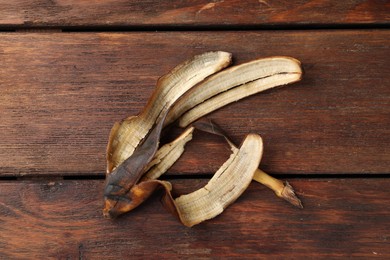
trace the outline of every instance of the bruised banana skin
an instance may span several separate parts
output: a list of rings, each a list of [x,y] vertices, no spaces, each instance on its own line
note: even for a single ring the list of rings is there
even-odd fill
[[[163,123],[167,113],[165,111],[165,115],[153,126],[150,132],[139,146],[135,150],[132,156],[129,157],[112,172],[106,178],[104,193],[104,204],[103,215],[108,218],[114,218],[133,209],[143,202],[154,190],[142,183],[138,183],[145,172],[147,166],[152,160],[157,152]]]
[[[105,200],[105,207],[103,211],[104,216],[108,218],[114,218],[133,209],[142,203],[159,187],[165,188],[166,194],[163,201],[166,207],[186,226],[190,227],[208,219],[210,219],[222,213],[225,208],[232,203],[244,192],[251,181],[254,173],[260,162],[262,156],[263,146],[261,136],[254,134],[249,134],[239,149],[231,145],[233,152],[229,159],[224,163],[211,179],[206,186],[192,193],[173,199],[171,193],[172,187],[169,182],[150,179],[146,178],[138,182],[145,171],[160,162],[152,160],[155,157],[162,127],[164,117],[152,130],[143,143],[135,150],[134,154],[127,159],[110,174],[107,178],[104,194]],[[171,152],[176,150],[191,138],[194,127],[190,127],[176,141],[172,146],[177,148],[167,148],[167,153],[161,152],[161,158],[166,158]],[[213,124],[210,128],[214,129]]]
[[[258,164],[251,171],[249,182],[241,183],[239,179],[230,184],[223,177],[229,173],[233,174],[238,168],[252,164],[242,159],[244,163],[239,167],[229,159],[221,168],[222,173],[216,182],[211,180],[208,185],[189,196],[185,195],[174,201],[170,193],[171,185],[167,182],[156,180],[150,180],[159,176],[155,174],[147,175],[138,182],[144,172],[138,172],[137,176],[126,182],[131,184],[125,185],[126,181],[121,180],[120,184],[127,187],[120,190],[121,195],[115,194],[111,196],[109,188],[106,197],[105,215],[109,217],[115,217],[134,208],[148,198],[157,187],[162,186],[166,189],[165,204],[177,215],[184,225],[191,226],[220,214],[226,206],[233,202],[246,188],[250,181],[259,170],[256,171]],[[116,167],[128,157],[132,155],[140,143],[151,130],[156,121],[161,120],[161,115],[170,112],[170,107],[185,91],[178,95],[175,83],[169,90],[167,83],[163,81],[182,69],[184,65],[179,65],[174,71],[160,81],[156,90],[147,106],[139,116],[128,118],[119,124],[115,124],[111,132],[107,152],[108,165],[107,169],[108,173],[116,169]],[[155,158],[150,157],[149,164],[144,170],[157,169],[156,172],[160,175],[170,167],[172,161],[176,161],[183,151],[180,147],[184,147],[185,143],[191,139],[192,132],[190,130],[181,142],[177,141],[178,145],[169,147],[163,152],[155,154]],[[217,88],[216,92],[207,92],[205,99],[201,100],[201,105],[209,103],[203,101],[214,99],[213,103],[222,97],[219,93],[231,89],[236,90],[245,83],[262,79],[252,79],[253,70],[248,72],[240,71],[241,76],[239,81],[229,85],[229,89]],[[193,115],[207,114],[219,107],[207,105],[202,108],[197,107],[198,111],[194,110]],[[270,75],[262,76],[266,78],[290,73],[289,71],[275,72],[271,69],[263,69]],[[213,201],[221,203],[221,207],[211,206],[214,210],[201,212],[199,208],[207,208]],[[219,64],[218,70],[230,63],[231,56],[224,53],[225,61]],[[231,83],[231,78],[225,76],[221,79]],[[201,202],[193,204],[193,199],[199,198]],[[233,157],[238,148],[232,147]],[[264,176],[268,176],[263,171],[260,179],[264,180]],[[232,191],[237,186],[237,191],[230,194],[227,191]],[[224,194],[222,187],[229,187]],[[191,109],[191,105],[185,110],[182,114]],[[211,194],[206,196],[203,192],[207,191]],[[223,105],[234,101],[227,100]],[[246,96],[241,91],[237,91],[242,94],[242,98]],[[282,80],[283,84],[291,83]],[[255,93],[265,89],[260,89],[253,92]],[[189,84],[188,89],[194,85]],[[162,98],[160,93],[165,93]],[[164,165],[164,160],[169,161]],[[227,74],[222,72],[215,75],[222,74]],[[183,79],[183,75],[177,77]],[[221,201],[222,196],[226,199]],[[157,106],[153,101],[158,102]],[[158,159],[159,155],[163,158]],[[193,103],[192,107],[197,105]],[[110,187],[118,187],[114,185]]]
[[[198,55],[174,68],[172,71],[158,80],[156,88],[144,109],[139,115],[127,118],[121,122],[115,124],[111,131],[106,152],[107,162],[107,175],[132,154],[141,141],[149,132],[153,125],[166,110],[169,110],[173,103],[192,87],[203,80],[207,77],[224,68],[230,64],[232,55],[226,52],[217,51],[215,52],[208,52]]]
[[[184,127],[194,121],[206,114],[215,110],[227,104],[248,96],[276,86],[292,83],[301,79],[302,72],[300,62],[294,58],[286,57],[270,57],[256,60],[226,69],[208,78],[183,95],[168,113],[167,121],[175,121],[179,115],[179,126]],[[281,197],[297,207],[303,207],[299,200],[296,196],[291,186],[266,174],[265,172],[258,169],[254,176],[254,180],[259,182],[272,189],[278,197]],[[176,151],[170,152],[177,157],[171,158],[170,156],[160,159],[161,166],[155,165],[152,171],[161,175],[174,163],[184,150],[183,146]],[[116,147],[111,144],[112,137],[118,135],[111,133],[108,147]],[[118,125],[113,127],[113,132],[115,132]],[[178,146],[168,146],[173,149]],[[233,77],[234,81],[230,81]],[[151,176],[151,173],[146,174]],[[158,158],[159,154],[155,156]]]
[[[130,203],[125,203],[111,210],[107,217],[115,217],[131,210],[148,198],[157,188],[162,187],[166,190],[162,200],[165,207],[187,227],[191,227],[204,221],[215,217],[220,214],[244,192],[252,180],[254,173],[260,162],[262,156],[263,146],[262,140],[260,136],[255,134],[248,134],[240,148],[231,147],[233,152],[229,158],[219,169],[205,186],[193,192],[174,199],[171,193],[172,187],[170,183],[166,181],[147,179],[137,184],[125,195],[126,199]]]

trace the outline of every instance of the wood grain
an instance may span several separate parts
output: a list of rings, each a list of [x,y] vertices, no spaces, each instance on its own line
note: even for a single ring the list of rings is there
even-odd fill
[[[247,191],[221,215],[214,219],[191,228],[184,227],[176,219],[163,209],[157,197],[152,198],[139,208],[125,216],[113,221],[107,220],[101,216],[103,181],[73,181],[1,182],[0,197],[0,259],[24,259],[28,258],[41,259],[126,259],[130,257],[163,258],[180,257],[226,257],[255,258],[274,257],[291,259],[305,257],[315,258],[344,257],[376,257],[387,260],[390,256],[389,238],[390,222],[389,197],[390,179],[368,179],[291,180],[306,205],[304,211],[294,208],[275,197],[270,191],[253,182]],[[180,192],[190,192],[189,187],[195,189],[205,183],[198,180],[180,180],[173,183]]]
[[[388,24],[390,20],[390,5],[388,1],[323,1],[319,0],[269,1],[260,1],[256,0],[246,1],[235,0],[215,1],[196,0],[192,1],[129,1],[125,0],[115,1],[108,0],[90,1],[78,1],[60,0],[56,1],[18,0],[10,1],[0,0],[0,27],[17,27],[22,28],[47,26],[52,27],[63,27],[102,26],[106,27],[115,26],[227,26],[235,25],[239,26],[256,25],[270,26],[291,25],[313,25],[370,24]]]
[[[191,32],[137,33],[78,33],[37,34],[7,33],[0,34],[0,109],[1,113],[0,128],[0,174],[4,176],[59,174],[64,175],[103,174],[105,167],[104,153],[109,131],[114,122],[127,116],[137,114],[146,103],[159,77],[184,60],[196,54],[211,50],[224,50],[233,52],[236,64],[256,58],[277,55],[292,56],[302,61],[305,72],[302,82],[256,95],[228,106],[209,116],[224,129],[239,143],[247,133],[253,132],[262,134],[265,145],[265,151],[261,166],[270,173],[303,174],[330,173],[389,173],[390,148],[390,91],[389,30],[369,30],[362,31]],[[188,146],[188,151],[181,161],[174,166],[170,173],[209,173],[215,171],[228,156],[229,150],[221,140],[197,134],[196,140]]]

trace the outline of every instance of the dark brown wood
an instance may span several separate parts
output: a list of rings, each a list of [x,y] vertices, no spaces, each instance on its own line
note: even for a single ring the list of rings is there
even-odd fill
[[[210,1],[124,1],[65,1],[0,0],[0,31],[15,31],[19,33],[0,33],[0,259],[73,259],[194,258],[285,259],[350,257],[390,259],[390,209],[389,205],[390,175],[390,62],[390,30],[360,30],[364,28],[384,28],[390,24],[390,1],[329,1],[246,1],[232,0]],[[146,103],[158,78],[178,64],[194,55],[211,50],[232,51],[235,64],[261,57],[280,55],[292,56],[302,61],[305,73],[302,81],[294,85],[265,92],[230,105],[208,116],[219,125],[238,143],[251,131],[262,135],[265,147],[261,168],[276,175],[310,174],[306,177],[289,179],[305,207],[302,211],[277,198],[267,187],[252,182],[247,191],[219,217],[191,228],[185,227],[163,208],[157,193],[135,210],[115,220],[107,220],[102,216],[104,180],[91,180],[91,175],[103,176],[105,169],[105,150],[111,125],[127,116],[137,114]],[[176,194],[190,193],[208,183],[204,174],[192,180],[190,175],[213,173],[228,157],[230,152],[224,141],[217,137],[195,132],[194,140],[188,144],[186,153],[169,171],[168,180],[180,175],[188,175],[172,181]],[[108,31],[104,33],[61,33],[62,30],[96,30]],[[234,29],[307,29],[279,31],[230,31]],[[351,30],[306,30],[310,28],[351,28]],[[74,176],[85,180],[63,180],[62,176]],[[180,131],[174,128],[167,139],[172,138]],[[332,178],[313,178],[318,173]],[[227,31],[196,31],[211,29],[227,29]],[[14,180],[6,176],[26,176]],[[353,178],[339,179],[353,173]],[[194,31],[168,32],[177,29]],[[109,32],[113,29],[124,32]]]
[[[19,0],[9,1],[1,0],[0,5],[0,26],[5,27],[19,26],[25,28],[35,26],[51,26],[58,27],[81,26],[151,26],[171,25],[178,26],[187,25],[192,26],[227,25],[294,25],[375,24],[388,24],[390,20],[390,5],[388,1],[323,1],[317,0],[307,1],[268,1],[264,0],[242,1],[238,0],[214,1],[197,0],[193,1],[127,1],[123,0],[114,2],[108,0],[100,1],[39,1],[33,0],[25,1]]]
[[[65,175],[90,174],[103,174],[105,167],[105,149],[110,129],[114,122],[127,116],[137,114],[146,103],[159,77],[184,60],[196,54],[211,50],[224,50],[233,52],[236,64],[256,58],[277,55],[292,56],[302,61],[305,73],[302,81],[296,84],[262,93],[232,104],[209,116],[239,143],[246,134],[253,132],[261,134],[264,138],[265,150],[262,166],[264,170],[274,173],[388,173],[390,156],[390,127],[389,46],[390,32],[385,30],[369,30],[365,31],[332,31],[222,32],[109,33],[57,34],[0,33],[0,109],[1,113],[0,130],[0,172],[2,176],[58,174]],[[228,156],[229,150],[222,141],[197,134],[196,140],[188,146],[188,152],[181,161],[174,166],[170,173],[207,173],[215,171]]]
[[[305,210],[299,210],[278,199],[266,188],[256,183],[252,183],[247,191],[221,215],[214,219],[191,228],[186,228],[172,216],[163,209],[157,197],[153,197],[143,205],[127,215],[112,221],[102,218],[102,181],[73,181],[1,182],[0,197],[0,259],[45,259],[49,257],[57,259],[122,259],[130,257],[166,258],[177,257],[218,257],[263,258],[267,257],[292,258],[308,257],[312,258],[325,257],[377,257],[387,260],[390,256],[389,236],[390,224],[390,213],[388,192],[390,188],[390,179],[330,179],[328,180],[295,180],[291,181],[303,199]],[[180,192],[188,192],[205,184],[198,180],[182,180],[173,182]]]

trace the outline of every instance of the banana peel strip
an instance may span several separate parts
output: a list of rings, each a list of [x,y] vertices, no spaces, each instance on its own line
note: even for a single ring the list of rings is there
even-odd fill
[[[174,68],[171,72],[165,75],[158,80],[156,88],[145,107],[139,115],[128,117],[121,122],[115,124],[111,131],[106,153],[107,161],[107,174],[109,174],[119,165],[130,156],[150,131],[153,125],[158,121],[160,116],[170,109],[172,105],[186,92],[207,77],[226,67],[231,63],[232,57],[230,53],[219,51],[214,52],[208,52],[198,55]]]
[[[223,164],[204,187],[188,194],[175,198],[171,194],[172,186],[169,182],[153,179],[157,177],[156,172],[160,174],[166,171],[159,168],[154,174],[150,174],[152,167],[164,158],[169,158],[169,162],[173,164],[176,160],[171,158],[169,154],[161,153],[158,157],[157,163],[153,160],[154,156],[152,152],[156,152],[158,145],[158,135],[161,133],[162,123],[160,122],[142,144],[135,150],[134,154],[118,167],[113,173],[108,176],[104,193],[105,199],[105,204],[104,215],[109,218],[114,218],[133,209],[149,198],[154,191],[160,187],[164,188],[165,192],[162,201],[165,207],[186,226],[191,227],[204,221],[213,218],[223,212],[223,210],[236,200],[246,189],[250,183],[262,157],[263,147],[263,143],[261,137],[256,134],[248,134],[240,148],[235,147],[221,131],[217,130],[217,126],[211,123],[205,127],[203,125],[198,128],[199,130],[223,136],[227,140],[231,147],[232,153],[228,160]],[[176,147],[183,146],[188,140],[194,130],[193,126],[184,132],[181,136],[174,141]],[[147,173],[142,180],[138,182],[144,171],[149,171],[149,177]],[[149,163],[146,168],[136,166]],[[177,149],[167,148],[172,151]]]
[[[243,192],[253,178],[258,181],[273,189],[278,196],[289,193],[296,197],[291,187],[269,176],[257,168],[261,159],[262,149],[262,144],[260,136],[252,134],[248,135],[240,149],[236,148],[225,135],[225,138],[231,146],[233,153],[229,159],[217,172],[207,185],[202,189],[175,199],[171,195],[172,186],[169,182],[156,180],[162,174],[180,157],[184,150],[184,146],[192,137],[193,127],[189,128],[176,140],[158,149],[161,130],[167,124],[180,118],[179,124],[183,127],[220,107],[249,95],[262,91],[269,88],[294,82],[299,80],[301,76],[300,63],[294,59],[286,57],[275,57],[268,61],[268,67],[261,70],[260,76],[255,75],[253,67],[263,63],[265,59],[258,60],[230,68],[217,73],[231,63],[231,54],[223,52],[211,52],[196,56],[192,59],[178,66],[158,81],[158,86],[144,109],[139,115],[127,118],[120,123],[116,123],[111,131],[107,151],[107,178],[104,192],[105,206],[103,211],[105,216],[112,218],[129,211],[136,207],[149,197],[159,187],[163,187],[166,192],[163,201],[167,208],[179,218],[184,225],[192,226],[219,214]],[[290,62],[291,68],[284,68],[279,62]],[[291,188],[285,192],[278,192],[283,188]],[[245,67],[251,68],[246,72]],[[203,80],[214,73],[216,74]],[[216,83],[217,89],[213,87]],[[241,177],[239,173],[244,173]]]
[[[262,138],[256,134],[248,134],[243,143],[239,149],[235,149],[228,160],[224,163],[204,187],[193,192],[174,199],[168,191],[163,198],[164,203],[173,214],[177,216],[184,225],[190,227],[209,219],[213,218],[223,212],[225,208],[235,201],[246,189],[250,183],[261,159],[263,148]]]
[[[277,57],[262,58],[228,68],[211,76],[200,83],[195,87],[186,92],[174,105],[169,112],[165,124],[169,124],[178,119],[180,127],[185,127],[207,114],[228,104],[249,96],[275,87],[293,83],[300,80],[302,75],[301,63],[294,58],[282,56],[275,56]]]
[[[189,127],[178,137],[173,141],[159,148],[155,155],[153,159],[146,168],[146,173],[142,179],[144,181],[153,179],[157,179],[169,169],[180,157],[183,154],[186,143],[192,140],[193,134],[195,127]]]

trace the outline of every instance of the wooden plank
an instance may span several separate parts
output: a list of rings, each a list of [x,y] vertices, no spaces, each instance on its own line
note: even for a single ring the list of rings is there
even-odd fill
[[[198,26],[227,26],[236,25],[240,26],[253,25],[272,26],[301,25],[380,24],[388,24],[390,20],[390,4],[386,1],[322,1],[318,0],[272,1],[208,1],[204,0],[186,1],[128,1],[122,0],[113,2],[109,0],[100,1],[50,1],[18,0],[10,1],[0,0],[0,27],[11,27],[16,26],[24,28],[39,26],[63,27],[76,26]]]
[[[0,34],[0,109],[1,113],[0,130],[0,175],[51,174],[71,175],[78,174],[103,174],[105,167],[104,153],[109,131],[114,122],[135,114],[143,107],[152,92],[157,79],[182,61],[196,54],[211,50],[226,50],[234,54],[236,64],[256,58],[277,55],[293,56],[302,61],[305,72],[302,82],[256,95],[217,111],[209,116],[228,132],[239,143],[246,134],[255,132],[264,136],[265,150],[262,167],[271,173],[389,173],[390,148],[390,98],[389,47],[390,31],[382,30],[348,31],[272,31],[250,32],[189,32],[133,33],[34,34],[8,33]],[[170,173],[209,173],[215,171],[228,156],[229,151],[221,141],[198,135],[197,140],[189,145],[187,153]]]
[[[124,259],[130,257],[164,258],[179,257],[224,257],[257,258],[274,257],[291,259],[305,257],[315,258],[342,257],[377,257],[387,260],[390,256],[389,238],[390,234],[390,213],[388,192],[390,188],[390,179],[326,179],[324,180],[291,180],[303,200],[306,209],[300,210],[292,207],[274,196],[270,191],[256,183],[252,183],[247,191],[221,215],[214,219],[191,228],[184,227],[176,219],[163,209],[157,197],[153,197],[140,207],[125,216],[113,221],[104,219],[101,214],[103,181],[75,181],[43,182],[10,181],[1,183],[0,196],[0,259],[24,259],[28,258],[41,259],[53,258],[58,259]],[[181,180],[173,183],[182,192],[189,192],[189,187],[195,189],[205,183],[200,180]]]

